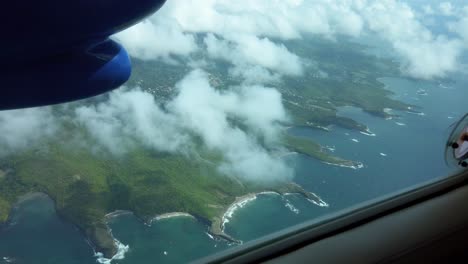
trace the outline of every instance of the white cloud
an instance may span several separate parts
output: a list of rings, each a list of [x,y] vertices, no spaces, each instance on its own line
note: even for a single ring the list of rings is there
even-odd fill
[[[461,39],[465,40],[464,41],[465,47],[468,48],[468,5],[463,8],[462,14],[457,21],[449,23],[449,30],[459,35]]]
[[[281,44],[282,40],[303,38],[307,33],[333,38],[338,34],[359,38],[362,34],[376,35],[390,43],[402,60],[402,71],[406,74],[418,78],[430,79],[436,77],[442,77],[451,72],[456,71],[459,57],[463,50],[463,46],[459,44],[459,39],[434,34],[421,22],[413,9],[406,3],[394,0],[373,1],[369,0],[344,0],[338,1],[320,0],[314,1],[292,0],[241,0],[237,1],[221,0],[192,1],[187,0],[172,0],[167,2],[161,10],[149,20],[121,34],[126,36],[124,43],[128,42],[131,55],[141,58],[152,59],[173,54],[184,56],[197,50],[208,53],[212,58],[223,59],[233,64],[229,72],[234,76],[243,78],[246,83],[262,83],[276,81],[283,75],[300,75],[304,69],[300,58]],[[438,7],[438,11],[446,15],[461,13],[449,2],[442,2]],[[201,46],[197,47],[194,40],[194,34],[209,33]],[[435,13],[431,6],[427,5],[422,8],[427,13]],[[424,53],[422,57],[418,47],[423,47]],[[440,56],[441,51],[447,51],[446,56]]]
[[[210,32],[220,35],[243,34],[284,39],[300,38],[303,32],[323,34],[337,33],[356,36],[360,33],[363,25],[362,21],[358,14],[349,7],[350,1],[334,2],[323,0],[311,2],[299,0],[258,0],[254,1],[244,0],[235,1],[221,0],[195,1],[179,0],[167,1],[162,13],[176,19],[185,31],[192,32]]]
[[[123,44],[128,51],[130,55],[136,58],[147,60],[148,59],[156,59],[160,58],[167,59],[173,55],[187,56],[197,50],[194,37],[190,34],[183,33],[183,31],[174,19],[168,17],[154,16],[124,31],[113,36]]]
[[[197,70],[192,72],[177,84],[177,95],[164,105],[158,104],[150,94],[139,89],[119,90],[111,93],[108,100],[94,105],[77,107],[74,113],[74,121],[83,127],[100,148],[115,154],[123,154],[137,144],[160,151],[189,154],[194,150],[194,138],[199,139],[205,147],[223,154],[223,162],[219,168],[224,172],[248,179],[262,180],[289,179],[292,174],[290,168],[263,146],[275,147],[281,129],[279,123],[287,121],[279,91],[255,84],[278,82],[283,75],[300,76],[305,70],[305,59],[298,56],[284,45],[282,41],[319,35],[331,39],[339,35],[357,38],[369,34],[377,36],[391,45],[402,61],[402,71],[410,76],[427,79],[442,77],[458,69],[460,55],[468,46],[468,7],[464,8],[465,16],[447,1],[437,7],[426,6],[422,9],[428,14],[441,12],[445,15],[457,14],[457,20],[449,26],[458,37],[438,35],[425,26],[412,8],[403,2],[394,0],[372,1],[368,0],[314,1],[290,0],[208,0],[204,1],[170,0],[158,13],[139,24],[114,36],[122,42],[133,57],[148,60],[184,57],[191,67],[204,67],[211,64],[213,59],[225,61],[232,65],[228,71],[230,75],[241,79],[244,85],[219,91],[210,86],[206,73]],[[0,112],[0,148],[14,150],[24,148],[40,140],[54,135],[58,124],[48,108]],[[200,60],[192,60],[191,55],[201,51],[205,56]],[[196,42],[196,34],[201,37],[201,42]]]
[[[286,115],[281,100],[281,96],[276,90],[259,86],[247,87],[238,87],[235,91],[222,93],[215,90],[209,85],[206,75],[200,71],[193,71],[178,84],[180,93],[173,101],[169,103],[168,107],[190,131],[193,131],[202,138],[207,147],[222,152],[226,160],[221,167],[223,171],[247,179],[260,181],[286,179],[292,177],[292,172],[279,157],[273,156],[258,143],[256,138],[246,133],[250,130],[257,135],[273,141],[278,136],[279,128],[277,122],[286,120]],[[230,117],[240,121],[247,127],[247,131],[243,130],[229,122]]]
[[[273,73],[296,76],[302,74],[302,64],[298,56],[292,53],[283,45],[278,45],[266,38],[260,38],[253,36],[246,35],[238,36],[229,36],[229,40],[221,39],[209,33],[204,39],[208,56],[217,59],[222,59],[232,63],[237,68],[233,70],[234,74],[242,76],[246,78],[251,78],[249,75],[253,72],[262,74],[258,77],[271,81],[275,77]]]
[[[423,12],[427,15],[433,15],[435,12],[432,7],[431,5],[427,5],[423,6]]]
[[[118,90],[111,93],[108,101],[94,106],[82,106],[76,109],[76,121],[87,129],[91,136],[95,138],[106,149],[115,154],[120,154],[124,153],[136,143],[140,143],[147,147],[156,149],[162,151],[174,152],[183,145],[188,143],[186,137],[178,132],[179,127],[173,117],[164,112],[156,103],[152,95],[135,88],[135,90],[126,91]]]
[[[161,12],[177,20],[185,31],[198,33],[199,32],[208,32],[215,33],[219,35],[232,34],[246,34],[259,36],[278,37],[285,39],[299,37],[299,34],[289,20],[287,12],[293,7],[298,5],[292,1],[267,0],[253,1],[243,0],[239,1],[215,0],[197,1],[173,0],[166,3]]]
[[[453,15],[453,13],[454,13],[452,4],[449,2],[442,2],[439,4],[439,8],[442,14],[442,15],[449,16]]]
[[[0,154],[4,154],[28,148],[37,144],[42,140],[49,138],[54,135],[58,128],[57,125],[56,120],[53,116],[50,108],[46,107],[40,108],[33,108],[17,110],[0,111]]]
[[[411,76],[424,79],[430,79],[434,77],[444,77],[449,72],[456,72],[459,66],[457,59],[461,54],[462,43],[457,40],[448,40],[442,37],[439,37],[431,42],[423,43],[415,43],[407,42],[395,43],[395,48],[407,59],[402,66],[405,72]]]
[[[210,86],[207,74],[196,69],[177,84],[178,95],[163,107],[157,104],[152,95],[138,89],[112,92],[108,101],[92,106],[83,106],[76,109],[76,119],[79,124],[87,129],[88,133],[100,146],[114,154],[122,154],[131,149],[134,144],[140,144],[158,151],[188,154],[195,150],[193,144],[195,138],[201,139],[204,147],[222,154],[224,159],[219,169],[230,175],[234,175],[248,180],[265,181],[291,179],[292,171],[280,158],[273,155],[261,144],[266,141],[270,147],[278,142],[281,129],[279,123],[288,120],[281,101],[281,95],[274,89],[261,86],[240,86],[224,92],[218,91]]]
[[[233,67],[229,70],[229,74],[234,77],[244,81],[242,83],[249,84],[275,83],[280,83],[281,75],[268,70],[263,67],[256,65],[241,65],[241,64]]]
[[[430,79],[436,77],[444,77],[448,73],[456,71],[458,67],[458,60],[463,50],[463,47],[459,39],[449,39],[448,37],[440,35],[435,35],[421,23],[418,20],[413,10],[406,4],[390,0],[385,0],[368,5],[362,9],[362,13],[366,20],[370,30],[391,43],[396,52],[400,55],[402,62],[402,68],[403,72],[413,77],[426,79]]]

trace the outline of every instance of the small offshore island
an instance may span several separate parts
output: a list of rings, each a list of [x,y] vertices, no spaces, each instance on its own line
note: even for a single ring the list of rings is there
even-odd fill
[[[8,221],[11,209],[24,194],[45,193],[54,201],[57,213],[64,219],[78,226],[93,245],[96,252],[101,252],[108,259],[117,253],[117,246],[105,220],[123,211],[129,211],[149,225],[153,220],[178,215],[191,216],[205,224],[210,234],[234,242],[238,241],[224,232],[223,216],[234,207],[259,193],[274,192],[279,194],[298,193],[320,207],[328,204],[319,197],[291,181],[249,182],[233,175],[223,175],[217,168],[222,153],[213,153],[200,146],[196,156],[160,152],[140,146],[120,156],[114,156],[74,144],[69,140],[78,134],[86,138],[86,133],[73,122],[63,122],[57,136],[31,148],[0,157],[0,222],[4,223]],[[328,77],[317,75],[315,70],[306,71],[300,78],[285,77],[280,83],[271,83],[282,95],[283,104],[292,118],[291,123],[284,126],[305,127],[327,131],[337,126],[358,131],[368,135],[372,135],[367,126],[349,118],[337,116],[337,108],[343,106],[353,106],[373,115],[383,118],[391,118],[388,109],[405,110],[414,107],[390,98],[391,94],[377,78],[384,76],[398,75],[398,65],[388,59],[378,58],[365,52],[367,47],[346,41],[335,42],[312,37],[309,41],[289,41],[284,44],[301,57],[309,58],[317,62]],[[184,64],[166,64],[162,62],[135,60],[132,78],[127,85],[131,87],[137,86],[150,93],[159,101],[168,100],[174,93],[174,85],[190,68]],[[328,152],[318,143],[285,133],[281,143],[283,150],[303,154],[331,165],[359,169],[364,164],[335,156]],[[212,85],[218,90],[240,83],[228,76],[227,68],[219,65],[205,70],[209,72]]]

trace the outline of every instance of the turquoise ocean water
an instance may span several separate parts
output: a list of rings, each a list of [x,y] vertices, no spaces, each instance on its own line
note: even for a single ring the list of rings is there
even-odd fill
[[[357,203],[378,197],[452,173],[456,170],[447,166],[444,161],[444,145],[452,124],[467,111],[468,81],[460,78],[454,83],[443,83],[409,80],[401,78],[382,78],[388,89],[395,92],[394,98],[420,107],[412,109],[418,112],[393,112],[401,117],[388,120],[371,116],[354,107],[341,107],[339,115],[350,117],[367,125],[376,136],[365,135],[358,132],[334,127],[330,133],[306,128],[290,128],[290,134],[313,138],[329,148],[338,156],[362,162],[365,167],[357,170],[327,165],[302,155],[289,155],[285,157],[296,170],[295,181],[327,202],[330,207],[319,207],[297,195],[282,196],[271,194],[262,194],[234,213],[225,230],[229,234],[243,241],[248,241],[292,225],[348,207]],[[41,196],[21,203],[14,211],[10,223],[0,228],[0,263],[96,263],[97,258],[85,239],[75,227],[61,220],[55,213],[52,201],[46,197]],[[207,227],[191,218],[182,217],[160,220],[147,227],[130,214],[124,214],[109,221],[114,237],[127,246],[124,259],[115,259],[111,263],[178,263],[192,260],[231,247],[226,241],[214,239],[207,234]]]

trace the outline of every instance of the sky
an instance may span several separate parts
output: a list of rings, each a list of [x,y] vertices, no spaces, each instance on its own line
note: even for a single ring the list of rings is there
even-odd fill
[[[291,180],[294,172],[270,149],[278,148],[283,126],[290,119],[281,101],[281,94],[274,88],[267,85],[277,82],[284,76],[302,77],[310,61],[297,55],[284,44],[286,40],[319,37],[335,41],[338,36],[354,40],[369,37],[378,39],[387,45],[401,63],[401,73],[412,78],[431,80],[462,71],[461,55],[468,49],[468,6],[461,1],[443,2],[436,1],[356,0],[318,0],[312,1],[290,0],[168,0],[161,10],[134,26],[112,37],[124,45],[131,57],[143,60],[156,60],[168,63],[183,63],[192,67],[191,71],[176,84],[176,96],[165,104],[157,103],[151,94],[137,87],[123,87],[109,94],[107,100],[75,107],[67,119],[86,131],[94,143],[84,143],[93,150],[119,156],[124,155],[139,145],[158,151],[192,156],[200,139],[205,149],[223,153],[223,159],[218,168],[222,173],[256,181]],[[0,112],[0,154],[6,154],[31,147],[55,136],[64,119],[48,107]],[[242,84],[219,92],[209,84],[209,74],[203,66],[216,60],[228,63],[230,75]]]

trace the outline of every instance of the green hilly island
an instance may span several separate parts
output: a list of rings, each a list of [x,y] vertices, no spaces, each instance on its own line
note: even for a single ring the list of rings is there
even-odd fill
[[[121,155],[114,155],[74,143],[70,139],[80,135],[89,141],[87,134],[78,124],[63,122],[56,137],[44,140],[27,149],[0,156],[0,222],[7,222],[12,208],[21,196],[37,192],[45,193],[53,199],[59,215],[79,227],[95,247],[96,251],[103,252],[106,257],[111,257],[116,251],[114,240],[106,224],[106,215],[117,210],[131,211],[142,220],[149,223],[157,215],[173,212],[187,212],[205,224],[209,232],[225,239],[237,241],[221,230],[221,218],[229,206],[239,197],[265,191],[272,191],[280,193],[300,193],[318,204],[321,200],[292,181],[250,182],[238,176],[221,173],[218,168],[223,154],[208,149],[199,144],[194,153],[176,154],[159,151],[140,145]],[[299,78],[284,77],[279,83],[266,84],[281,91],[283,103],[292,119],[283,126],[303,126],[325,130],[338,126],[369,133],[367,126],[352,119],[336,115],[339,106],[355,106],[371,114],[384,118],[389,117],[384,108],[405,110],[410,105],[391,99],[391,95],[377,79],[384,76],[398,75],[398,65],[388,59],[378,58],[368,53],[366,47],[359,44],[343,41],[333,41],[313,38],[309,41],[290,41],[284,44],[292,51],[314,63]],[[183,62],[169,64],[158,61],[133,61],[133,76],[126,86],[131,87],[138,86],[150,93],[160,102],[167,101],[175,95],[174,85],[191,69]],[[285,131],[280,142],[281,150],[271,149],[271,153],[297,152],[331,165],[358,168],[360,163],[348,160],[344,157],[336,157],[323,150],[319,143],[289,135]],[[210,75],[210,84],[218,90],[241,84],[228,75],[227,66],[220,62],[205,69]],[[67,111],[57,107],[53,111],[67,116]],[[318,69],[327,75],[317,75]],[[79,106],[83,102],[73,103]]]

